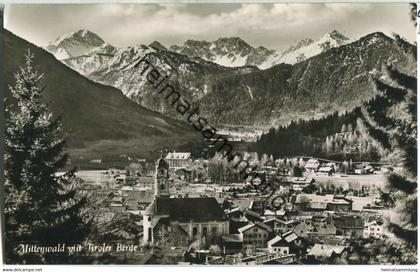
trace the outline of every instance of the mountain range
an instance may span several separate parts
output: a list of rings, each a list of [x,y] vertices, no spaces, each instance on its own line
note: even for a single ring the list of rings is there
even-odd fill
[[[131,152],[137,155],[155,151],[163,145],[174,148],[178,145],[182,145],[190,141],[195,141],[199,138],[190,126],[181,122],[145,108],[132,101],[122,94],[121,91],[111,86],[106,86],[92,81],[58,61],[55,57],[43,49],[32,44],[5,30],[4,37],[5,60],[4,64],[5,72],[5,86],[14,85],[14,74],[24,62],[24,55],[29,49],[34,55],[34,67],[40,72],[45,74],[44,80],[45,90],[43,94],[43,98],[55,116],[61,118],[67,141],[67,147],[74,161],[82,156],[86,159],[101,158],[108,156],[117,156]],[[14,108],[15,102],[8,88],[5,88],[6,106]],[[79,51],[75,51],[68,47],[68,52],[78,54],[83,51],[82,46],[78,46]],[[65,41],[66,46],[71,42]]]
[[[227,67],[236,67],[252,65],[262,69],[267,69],[274,65],[282,63],[295,64],[327,50],[331,48],[340,46],[349,42],[349,39],[339,32],[334,30],[315,40],[309,38],[301,40],[282,51],[272,50],[266,48],[262,46],[255,48],[250,45],[239,37],[230,37],[220,38],[211,42],[206,41],[188,40],[183,45],[173,45],[166,48],[157,41],[149,45],[159,49],[165,49],[191,57],[197,57]],[[45,49],[56,56],[60,60],[83,56],[99,54],[116,54],[116,48],[103,40],[97,35],[87,30],[79,30],[74,32],[63,35],[48,44]]]
[[[81,30],[61,36],[47,45],[45,49],[54,55],[58,59],[65,59],[71,57],[75,57],[79,56],[84,55],[97,48],[102,46],[105,42],[97,35],[87,30]]]
[[[225,38],[220,38],[213,42],[189,40],[180,46],[175,45],[168,47],[172,51],[177,52],[188,56],[197,57],[216,63],[223,66],[232,67],[236,67],[250,65],[256,66],[261,69],[266,69],[281,63],[295,64],[327,50],[331,48],[340,46],[348,42],[349,39],[335,30],[315,40],[308,38],[300,41],[292,45],[283,51],[270,50],[262,46],[255,48],[251,46],[239,37]]]
[[[86,30],[82,30],[59,37],[53,44],[58,45],[62,42],[66,47],[55,47],[55,51],[77,52],[69,58],[60,60],[65,64],[91,80],[120,89],[127,97],[146,108],[176,117],[170,107],[161,98],[153,94],[153,89],[135,65],[136,61],[151,52],[155,56],[154,65],[162,72],[168,75],[169,81],[178,88],[184,97],[201,108],[201,114],[219,126],[248,126],[265,128],[301,118],[321,117],[332,112],[350,110],[372,96],[373,88],[369,78],[379,76],[384,62],[391,62],[410,73],[415,73],[416,61],[406,54],[406,50],[415,50],[414,46],[408,43],[402,47],[391,38],[379,32],[369,34],[352,42],[338,31],[332,31],[315,40],[308,38],[301,41],[280,52],[262,47],[254,48],[238,37],[218,39],[212,42],[188,40],[181,46],[174,45],[167,48],[158,42],[125,48],[116,48],[106,43],[96,35]],[[81,37],[87,39],[86,46],[82,46]],[[71,50],[71,44],[77,44],[77,50]],[[92,48],[93,43],[99,47]],[[73,35],[76,41],[71,42]]]
[[[292,120],[316,118],[320,118],[330,113],[350,111],[370,99],[374,94],[374,87],[371,80],[372,77],[379,77],[383,75],[382,70],[384,63],[392,63],[401,70],[411,74],[416,74],[416,61],[409,52],[415,51],[416,47],[408,43],[400,44],[395,40],[379,32],[375,32],[363,37],[357,41],[335,48],[330,49],[313,57],[293,65],[287,64],[276,65],[266,70],[257,71],[244,75],[234,75],[219,79],[210,87],[212,91],[200,100],[204,114],[218,123],[253,125],[264,123],[269,126],[275,126],[289,123]]]

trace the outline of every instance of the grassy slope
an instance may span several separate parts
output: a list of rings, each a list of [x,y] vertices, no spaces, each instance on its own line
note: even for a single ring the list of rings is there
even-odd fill
[[[43,97],[55,115],[61,117],[68,144],[68,149],[74,159],[82,157],[86,159],[101,157],[117,157],[121,154],[126,154],[143,156],[158,149],[162,145],[169,147],[175,147],[186,142],[195,140],[200,136],[192,131],[191,127],[178,121],[149,110],[136,104],[124,96],[118,89],[96,83],[91,81],[59,62],[50,54],[44,50],[20,38],[5,30],[4,36],[5,46],[5,79],[6,83],[4,87],[7,103],[14,103],[7,85],[14,84],[13,74],[23,63],[25,53],[29,48],[35,55],[34,62],[36,69],[45,74],[44,83],[47,87]]]

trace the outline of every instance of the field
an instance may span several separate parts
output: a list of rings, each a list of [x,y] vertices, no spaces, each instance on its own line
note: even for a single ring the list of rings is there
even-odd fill
[[[65,151],[70,154],[71,159],[71,163],[69,163],[68,168],[75,166],[82,170],[94,169],[125,168],[130,162],[128,158],[131,158],[134,163],[136,158],[140,159],[155,160],[160,156],[160,150],[163,148],[170,150],[175,149],[180,146],[187,145],[191,142],[196,140],[197,135],[193,134],[188,137],[189,138],[183,137],[180,138],[174,137],[170,140],[168,138],[160,137],[146,137],[137,139],[117,140],[104,140],[88,143],[84,148],[69,148]],[[90,161],[100,159],[102,159],[102,163],[93,163]]]
[[[381,174],[373,174],[371,175],[347,175],[343,176],[339,175],[329,176],[314,175],[310,177],[315,178],[316,182],[321,185],[333,184],[336,186],[340,186],[344,189],[351,188],[359,189],[363,186],[368,187],[383,188],[386,184],[386,180],[385,175]]]

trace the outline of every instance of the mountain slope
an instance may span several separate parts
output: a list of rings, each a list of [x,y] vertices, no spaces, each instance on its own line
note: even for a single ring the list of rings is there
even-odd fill
[[[201,58],[218,64],[227,67],[236,67],[249,65],[258,66],[265,61],[267,57],[276,52],[263,47],[254,48],[238,37],[232,37],[230,38],[220,38],[213,42],[189,40],[180,46],[174,45],[169,48],[172,51],[188,56]]]
[[[63,35],[50,43],[44,48],[49,52],[53,54],[57,59],[65,59],[71,57],[75,57],[87,54],[87,53],[96,48],[102,46],[105,42],[97,35],[87,30],[80,30]]]
[[[219,79],[235,75],[259,71],[255,66],[266,68],[281,62],[296,62],[299,57],[303,60],[316,54],[345,43],[348,39],[335,30],[316,41],[309,39],[304,40],[293,46],[281,54],[263,47],[254,48],[238,37],[228,38],[220,38],[214,42],[188,40],[181,46],[172,46],[168,49],[156,41],[148,46],[144,45],[117,49],[105,43],[83,55],[62,60],[63,63],[94,81],[116,87],[132,100],[147,108],[163,113],[172,115],[171,109],[157,97],[153,95],[154,90],[141,73],[141,69],[131,64],[149,53],[153,53],[156,58],[155,63],[161,72],[170,73],[169,79],[181,90],[184,98],[194,102],[213,91],[209,86]],[[70,41],[76,35],[65,35],[66,39],[61,38],[57,40],[66,40],[68,44],[76,44]],[[71,47],[65,48],[72,51]],[[75,33],[83,33],[82,30]]]
[[[349,41],[349,39],[335,30],[326,34],[315,41],[309,38],[292,45],[284,51],[280,51],[270,50],[262,46],[254,48],[238,37],[222,38],[212,42],[188,40],[182,46],[174,45],[169,48],[172,51],[192,57],[197,57],[228,67],[236,67],[248,65],[256,66],[261,69],[266,69],[281,63],[294,64],[321,53],[329,49],[343,45]]]
[[[348,39],[336,31],[332,31],[316,41],[306,39],[291,47],[281,54],[263,47],[254,48],[238,37],[228,38],[220,38],[214,42],[188,40],[181,46],[172,46],[168,49],[156,41],[148,46],[144,45],[118,49],[112,47],[104,53],[102,49],[104,45],[92,50],[87,54],[62,60],[68,66],[96,82],[116,87],[132,100],[147,108],[174,116],[170,107],[159,98],[153,95],[154,90],[141,73],[142,70],[132,64],[147,54],[152,53],[158,58],[154,61],[160,71],[170,75],[169,79],[182,92],[182,96],[189,101],[196,102],[213,91],[211,87],[214,82],[227,77],[259,71],[256,66],[266,68],[281,62],[296,62],[300,57],[300,61],[329,49],[346,43]],[[176,69],[170,68],[169,64]],[[238,65],[248,65],[238,67]]]
[[[305,39],[298,42],[279,54],[272,54],[258,67],[262,69],[266,69],[278,64],[282,63],[293,64],[301,62],[309,58],[319,54],[333,48],[341,46],[349,42],[349,39],[337,31],[335,30],[328,33],[323,36],[315,41],[311,39]]]
[[[116,87],[122,91],[125,95],[134,101],[147,108],[164,113],[169,113],[172,107],[163,101],[163,98],[155,95],[155,90],[142,72],[145,67],[143,62],[139,68],[135,64],[147,54],[151,54],[148,59],[158,70],[161,73],[168,76],[170,82],[177,86],[183,97],[190,101],[195,101],[207,94],[209,90],[208,87],[215,79],[226,76],[230,74],[242,74],[259,70],[255,67],[238,67],[234,68],[224,67],[214,63],[198,58],[191,58],[185,55],[170,51],[157,42],[153,42],[150,46],[142,45],[128,48],[118,49],[112,54],[99,54],[92,52],[87,55],[67,59],[62,62],[78,71],[87,77],[97,82]]]
[[[141,73],[144,67],[136,67],[136,62],[150,52],[155,56],[150,60],[158,70],[169,77],[169,81],[182,93],[182,97],[200,107],[202,115],[220,127],[229,126],[256,126],[264,129],[268,126],[286,123],[299,118],[320,117],[335,111],[351,110],[362,101],[370,98],[372,91],[369,78],[378,74],[384,61],[392,61],[405,68],[415,69],[415,61],[409,59],[403,49],[399,48],[392,39],[381,33],[372,33],[352,43],[345,36],[334,30],[317,40],[305,39],[279,54],[260,49],[264,54],[253,62],[261,67],[275,65],[265,70],[260,70],[255,66],[227,67],[207,60],[217,61],[226,57],[228,61],[239,61],[237,57],[246,57],[246,65],[250,60],[254,49],[240,38],[221,38],[214,42],[198,41],[188,41],[182,46],[173,46],[168,49],[156,41],[148,46],[143,45],[114,50],[107,54],[92,52],[86,55],[63,60],[64,63],[95,81],[121,89],[126,96],[145,107],[172,116],[179,117],[162,98],[154,95],[154,90]],[[413,46],[407,45],[411,51]],[[295,63],[290,65],[282,62]]]
[[[414,45],[406,44],[403,49],[392,39],[381,33],[372,33],[350,44],[334,48],[294,65],[283,64],[277,65],[269,69],[255,72],[245,75],[238,75],[226,77],[217,81],[209,88],[213,90],[199,101],[203,115],[219,124],[235,124],[259,126],[275,125],[276,122],[283,124],[299,118],[320,117],[335,111],[351,110],[362,102],[371,97],[373,88],[370,81],[371,76],[378,76],[384,62],[392,62],[399,67],[411,73],[415,73],[416,61],[406,54],[405,50],[415,50]]]
[[[191,127],[138,105],[123,95],[120,90],[93,82],[56,60],[51,54],[5,30],[4,34],[5,50],[5,78],[6,86],[14,83],[13,74],[23,62],[25,52],[29,49],[35,55],[34,64],[37,70],[45,74],[44,83],[46,87],[44,98],[52,112],[57,116],[61,116],[64,130],[67,135],[69,149],[90,148],[96,144],[100,143],[103,150],[94,150],[94,154],[113,153],[119,152],[116,147],[129,144],[128,151],[142,150],[146,151],[155,148],[159,148],[159,144],[173,145],[190,140],[194,137]],[[7,100],[7,104],[14,103],[10,91],[5,86]]]

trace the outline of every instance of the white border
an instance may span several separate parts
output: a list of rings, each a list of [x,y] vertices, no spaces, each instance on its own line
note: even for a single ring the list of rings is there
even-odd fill
[[[165,4],[188,3],[200,3],[204,4],[229,3],[233,4],[250,3],[256,3],[260,4],[265,3],[356,3],[360,4],[367,3],[414,3],[420,1],[401,0],[397,1],[391,0],[356,0],[352,1],[344,0],[299,0],[295,1],[291,0],[119,0],[74,0],[1,0],[0,3],[11,4],[52,4],[56,3],[67,4],[131,4],[147,4],[145,3],[154,4]]]
[[[262,266],[242,266],[216,265],[212,266],[196,265],[187,266],[159,265],[63,265],[59,266],[55,265],[3,265],[2,254],[2,249],[0,244],[0,267],[3,272],[7,271],[14,272],[42,272],[46,271],[63,272],[86,271],[93,272],[122,271],[152,271],[156,272],[181,271],[187,271],[213,272],[217,269],[223,269],[223,271],[241,271],[246,267],[246,271],[255,272],[267,271],[280,272],[286,271],[315,272],[357,271],[402,272],[411,272],[416,271],[420,268],[419,264],[415,265],[284,265]],[[120,1],[114,0],[90,0],[86,1],[80,0],[40,0],[36,1],[26,0],[0,0],[0,4],[51,4],[55,3],[68,4],[111,4],[115,3],[124,4],[136,4],[155,3],[159,4],[170,3],[265,3],[410,3],[417,2],[417,14],[420,15],[420,2],[407,0],[398,1],[386,0],[353,1],[339,0],[302,0],[298,1],[276,0],[232,0],[228,1],[224,0],[129,0]],[[416,36],[418,45],[420,44],[420,25],[417,25]],[[417,68],[417,78],[419,84],[420,72]],[[417,46],[417,56],[420,52],[420,47]],[[420,260],[420,252],[418,251],[418,255],[417,260]],[[420,169],[420,162],[418,159],[418,169]],[[418,128],[420,123],[418,112]],[[418,96],[417,106],[420,100]],[[418,202],[418,209],[420,204]]]

